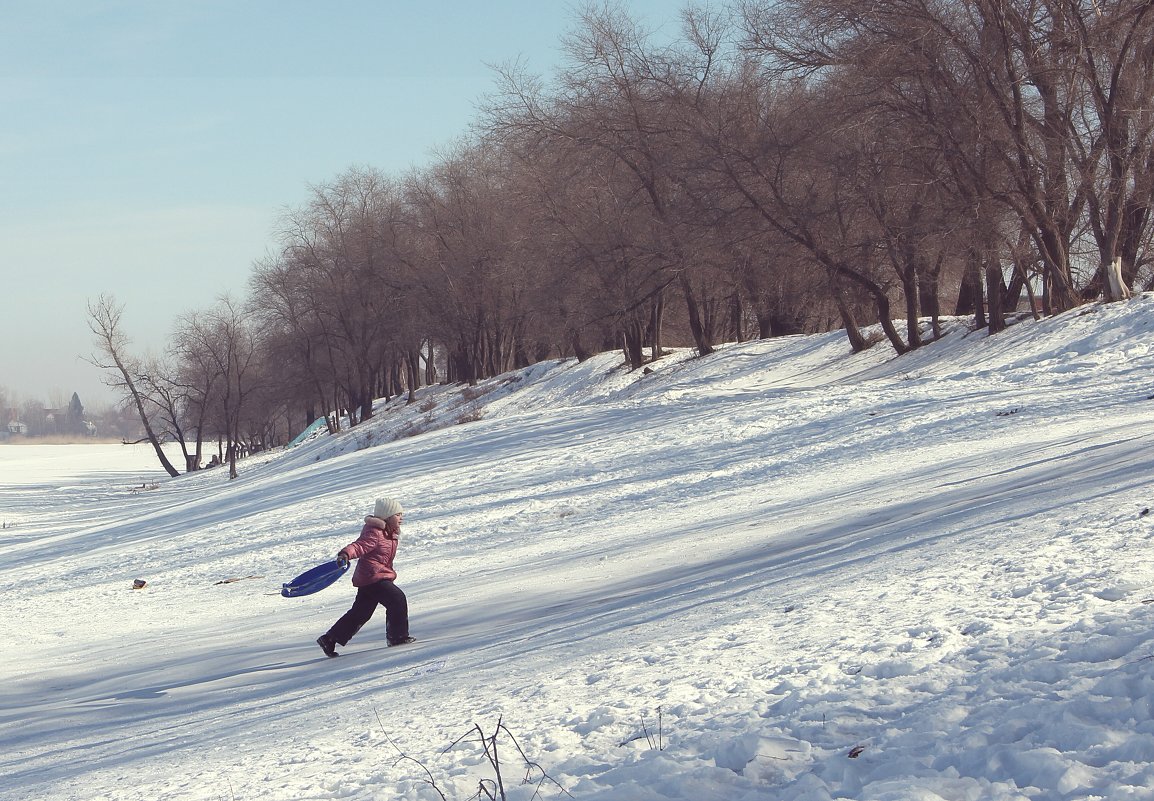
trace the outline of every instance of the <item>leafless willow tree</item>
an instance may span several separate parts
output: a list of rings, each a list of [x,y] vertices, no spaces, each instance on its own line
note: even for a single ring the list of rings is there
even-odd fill
[[[1132,280],[1146,250],[1151,171],[1150,148],[1151,4],[1129,0],[903,0],[884,4],[854,0],[785,0],[773,3],[750,2],[742,5],[747,47],[763,56],[772,68],[814,80],[843,69],[873,80],[869,99],[902,112],[941,148],[959,197],[972,204],[981,250],[973,260],[986,260],[987,296],[996,300],[1003,274],[999,260],[1040,279],[1046,309],[1065,310],[1104,286],[1108,268],[1120,259],[1118,272]],[[1032,245],[1033,259],[1022,259],[1022,237]]]
[[[323,412],[331,433],[339,431],[339,416],[335,412],[347,404],[342,401],[335,365],[336,342],[326,329],[326,321],[309,280],[310,272],[289,256],[281,255],[255,263],[250,279],[250,296],[260,300],[252,304],[254,315],[262,321],[267,355],[280,367],[276,374],[276,382],[285,400],[305,410],[306,423],[316,420]]]
[[[522,247],[526,235],[519,212],[520,197],[510,185],[510,173],[485,143],[477,142],[443,154],[437,165],[407,177],[405,194],[410,216],[407,257],[418,293],[416,298],[430,322],[429,334],[446,349],[449,380],[472,383],[525,363],[528,315],[526,303],[533,278]]]
[[[122,400],[135,408],[147,437],[154,450],[161,465],[169,475],[174,477],[180,474],[167,457],[154,427],[152,414],[154,405],[144,393],[139,378],[141,371],[139,360],[128,351],[130,341],[121,324],[123,308],[112,296],[102,295],[87,305],[88,326],[94,337],[95,350],[90,362],[104,371],[104,384],[121,395]]]
[[[184,319],[181,327],[178,348],[186,364],[198,366],[207,382],[200,395],[204,402],[212,401],[216,408],[207,410],[206,414],[215,419],[219,433],[224,437],[230,478],[237,478],[237,458],[250,448],[246,438],[246,416],[269,367],[260,358],[259,333],[249,322],[250,316],[240,304],[228,298],[223,298],[211,308]]]
[[[708,255],[717,244],[697,225],[697,208],[687,188],[685,165],[692,157],[685,149],[693,143],[677,116],[680,96],[693,93],[708,76],[709,56],[694,58],[692,49],[653,44],[653,37],[617,6],[585,6],[563,44],[568,60],[551,87],[516,64],[501,70],[501,86],[488,110],[488,129],[521,152],[535,154],[537,167],[554,175],[560,167],[564,182],[542,182],[547,206],[553,211],[554,228],[569,244],[572,263],[592,278],[585,285],[599,292],[601,313],[613,319],[632,367],[642,364],[644,342],[650,342],[654,357],[659,356],[667,291],[675,288],[684,299],[689,327],[698,351],[706,355],[714,349],[720,307],[728,291]]]
[[[144,362],[137,382],[143,394],[154,405],[159,431],[170,441],[178,444],[182,451],[186,473],[199,469],[202,450],[202,406],[198,407],[196,399],[202,389],[196,384],[187,383],[187,366],[171,360],[154,357]],[[179,333],[175,341],[179,342]]]
[[[328,184],[314,187],[309,203],[284,215],[279,254],[255,267],[251,286],[263,299],[253,309],[260,319],[268,321],[275,350],[296,357],[288,383],[294,381],[309,408],[324,408],[334,431],[339,424],[339,410],[348,409],[351,425],[372,417],[374,399],[384,390],[389,368],[390,347],[401,328],[396,311],[398,301],[395,290],[397,265],[390,227],[396,224],[399,205],[398,183],[374,170],[355,167]]]

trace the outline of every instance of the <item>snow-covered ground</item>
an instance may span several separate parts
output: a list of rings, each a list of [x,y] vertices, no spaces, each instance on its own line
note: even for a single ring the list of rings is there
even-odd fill
[[[471,388],[427,388],[411,407],[394,400],[363,427],[248,460],[234,482],[221,469],[170,480],[140,450],[59,447],[67,460],[0,445],[0,799],[361,799],[574,798],[604,801],[1154,799],[1154,393],[1154,296],[1017,325],[994,339],[958,326],[943,341],[898,359],[884,345],[852,356],[842,333],[730,345],[703,360],[671,355],[647,375],[622,372],[619,355],[545,364]],[[351,542],[378,495],[394,495],[406,505],[397,583],[408,593],[416,645],[386,650],[382,610],[335,660],[324,658],[314,641],[350,604],[349,580],[307,598],[282,599],[279,584]],[[496,735],[495,760],[481,745]]]

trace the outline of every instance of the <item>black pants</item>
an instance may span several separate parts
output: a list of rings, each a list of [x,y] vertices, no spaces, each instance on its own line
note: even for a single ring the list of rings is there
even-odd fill
[[[371,585],[358,588],[357,594],[352,606],[326,633],[342,646],[347,644],[365,623],[372,617],[378,604],[384,606],[386,611],[386,636],[389,643],[394,643],[405,639],[409,635],[407,601],[405,594],[390,580],[382,580]]]

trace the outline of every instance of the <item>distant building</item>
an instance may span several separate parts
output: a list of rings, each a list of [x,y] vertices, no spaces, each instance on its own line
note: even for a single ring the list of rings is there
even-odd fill
[[[28,426],[22,422],[18,421],[10,421],[7,426],[7,433],[14,435],[28,435]]]
[[[59,434],[64,432],[67,418],[67,410],[59,409],[46,409],[43,410],[44,414],[44,433],[49,434]]]
[[[69,436],[96,436],[96,426],[84,419],[84,409],[78,394],[74,393],[68,408],[44,409],[44,433]]]

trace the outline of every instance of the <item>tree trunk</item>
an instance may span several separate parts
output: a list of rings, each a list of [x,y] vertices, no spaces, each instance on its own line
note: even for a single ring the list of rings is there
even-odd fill
[[[1117,301],[1131,298],[1131,292],[1123,278],[1122,271],[1122,257],[1115,257],[1105,268],[1107,279],[1105,296],[1107,301]]]
[[[407,352],[405,358],[407,371],[408,391],[408,396],[407,405],[416,401],[416,391],[420,384],[420,378],[421,372],[420,367],[421,355],[420,348]]]
[[[656,361],[664,355],[663,340],[664,306],[664,293],[660,291],[655,298],[651,309],[650,322],[651,361]]]
[[[989,334],[995,334],[1004,331],[1006,327],[1004,307],[1005,287],[1002,276],[1001,265],[992,259],[986,266],[985,270],[986,284],[986,291],[988,300]]]
[[[921,339],[919,306],[920,296],[920,285],[918,273],[913,267],[909,267],[902,273],[907,322],[907,337],[910,349],[920,347]]]
[[[687,307],[690,328],[699,356],[705,356],[714,352],[711,336],[702,318],[701,309],[689,279],[683,273],[680,277],[680,282]]]
[[[942,335],[940,318],[941,314],[940,303],[938,296],[939,280],[942,263],[940,258],[933,269],[925,271],[919,283],[918,287],[919,297],[919,303],[922,315],[930,317],[933,339],[939,339]]]
[[[580,331],[573,330],[570,336],[570,345],[578,362],[583,362],[595,355],[585,347],[582,341]]]
[[[636,320],[628,320],[622,332],[624,356],[631,371],[637,369],[644,365],[643,350],[644,344],[643,339],[644,329]]]
[[[359,422],[363,422],[373,417],[373,392],[365,390],[362,394],[360,406]]]
[[[967,257],[955,308],[955,315],[960,316],[972,314],[977,317],[981,315],[984,304],[979,276],[975,269],[976,261],[971,253]],[[975,321],[978,327],[984,327],[985,323],[984,317]]]
[[[744,311],[741,296],[737,290],[730,295],[729,302],[730,332],[734,341],[739,343],[744,341],[744,327],[743,323]]]
[[[854,314],[839,291],[834,291],[834,299],[847,334],[853,352],[862,352],[869,348],[869,344],[861,331]]]
[[[885,335],[898,355],[902,355],[910,351],[910,346],[903,342],[894,325],[890,311],[890,300],[882,294],[877,294],[874,298],[876,309],[878,313],[878,319]]]
[[[437,382],[437,374],[435,358],[435,348],[432,340],[427,340],[427,353],[424,354],[425,374],[425,386],[434,386]]]

